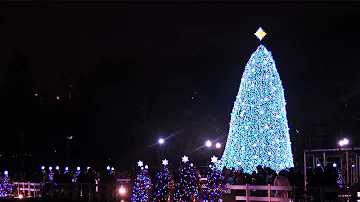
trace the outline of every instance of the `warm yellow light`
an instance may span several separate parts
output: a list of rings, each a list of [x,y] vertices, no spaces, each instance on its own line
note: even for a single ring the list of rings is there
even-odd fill
[[[37,95],[39,94],[35,93],[35,97],[39,96]]]
[[[260,27],[259,28],[254,34],[260,41],[268,34]]]

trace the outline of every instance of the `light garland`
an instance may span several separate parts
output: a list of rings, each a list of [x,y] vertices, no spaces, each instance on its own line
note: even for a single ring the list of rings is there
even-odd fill
[[[264,45],[260,45],[252,55],[246,66],[242,77],[241,82],[231,115],[231,119],[229,125],[229,133],[226,146],[221,160],[216,163],[217,168],[220,169],[224,167],[237,169],[242,168],[246,173],[250,173],[254,171],[258,165],[271,168],[276,171],[279,171],[293,166],[293,159],[285,105],[286,105],[283,88],[272,54],[268,51]]]

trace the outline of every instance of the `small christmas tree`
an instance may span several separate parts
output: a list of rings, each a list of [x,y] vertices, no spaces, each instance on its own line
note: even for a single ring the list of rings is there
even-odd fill
[[[222,172],[216,169],[213,166],[211,167],[215,169],[210,170],[208,175],[207,178],[207,188],[204,192],[204,202],[221,202],[223,194],[226,192],[226,187],[223,181],[222,176]],[[213,156],[211,159],[212,163],[214,163],[217,161],[217,157]]]
[[[8,175],[8,171],[4,171],[4,176],[0,177],[0,197],[5,197],[10,195],[12,191],[12,186],[10,178]]]
[[[51,165],[49,168],[49,172],[48,177],[50,182],[52,182],[54,178],[54,174],[52,170],[52,169]]]
[[[157,176],[157,180],[153,190],[153,202],[164,202],[168,201],[170,196],[169,187],[169,183],[171,182],[172,178],[172,177],[167,166],[168,164],[168,160],[164,159],[162,162],[164,168],[163,172],[161,172],[157,173],[156,178]]]
[[[340,188],[344,187],[342,185],[343,180],[342,175],[342,173],[340,169],[337,169],[337,175],[338,173],[337,180],[337,184]]]
[[[149,197],[148,194],[150,190],[151,182],[149,177],[148,176],[148,166],[142,167],[143,166],[143,162],[141,161],[138,162],[139,167],[141,167],[141,172],[137,175],[133,189],[133,194],[131,200],[132,201],[147,202]]]
[[[200,186],[200,178],[199,174],[192,163],[188,163],[188,158],[189,157],[185,156],[181,158],[184,163],[184,167],[180,169],[179,173],[180,177],[180,181],[176,184],[176,190],[174,196],[174,201],[193,202],[197,200],[198,198],[198,190]]]

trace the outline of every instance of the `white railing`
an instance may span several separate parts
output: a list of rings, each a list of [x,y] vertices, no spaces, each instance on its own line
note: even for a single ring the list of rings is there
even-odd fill
[[[41,197],[41,183],[23,182],[13,182],[13,187],[17,187],[17,192],[18,194],[22,194],[26,197]]]
[[[131,181],[131,179],[129,178],[123,178],[121,179],[117,179],[117,182],[127,183]]]
[[[228,185],[227,188],[233,190],[244,190],[245,192],[245,196],[235,196],[235,200],[245,200],[246,202],[255,201],[259,201],[278,202],[292,202],[293,200],[289,198],[285,198],[275,197],[273,195],[273,191],[292,191],[294,187],[290,186],[282,186],[262,185],[251,185],[245,184],[247,185]],[[250,195],[250,191],[262,191],[266,190],[268,196],[252,196]]]

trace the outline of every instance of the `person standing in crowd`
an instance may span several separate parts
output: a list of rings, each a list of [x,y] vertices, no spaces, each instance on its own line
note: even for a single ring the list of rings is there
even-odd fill
[[[279,175],[275,178],[274,182],[274,186],[290,186],[289,180],[287,176],[285,175],[287,174],[285,170],[281,170],[279,173]],[[288,198],[288,192],[283,190],[279,190],[275,192],[275,197],[286,198]]]
[[[264,169],[263,169],[261,165],[258,165],[257,168],[257,173],[255,175],[255,184],[258,185],[266,185],[266,173]]]

